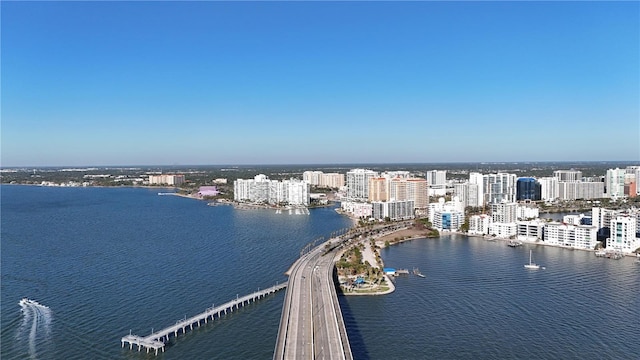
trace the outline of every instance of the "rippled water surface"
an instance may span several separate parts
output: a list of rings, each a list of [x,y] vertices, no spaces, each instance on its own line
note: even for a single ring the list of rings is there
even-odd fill
[[[238,296],[287,280],[284,274],[306,243],[352,224],[331,209],[314,209],[309,216],[280,214],[265,210],[236,210],[230,206],[209,207],[203,202],[172,196],[157,196],[158,190],[123,188],[52,188],[17,186],[1,186],[1,359],[270,359],[275,345],[284,292],[276,294],[175,339],[164,354],[156,356],[120,348],[120,338],[131,331],[141,336]],[[509,358],[564,359],[637,359],[640,352],[640,267],[630,258],[617,261],[595,258],[592,253],[539,246],[508,248],[503,243],[459,236],[445,236],[439,239],[416,240],[381,251],[387,265],[400,268],[419,267],[427,278],[412,276],[398,277],[396,292],[387,296],[340,298],[355,359],[504,359]],[[522,266],[528,261],[529,248],[545,270],[527,271]],[[23,296],[36,300],[38,304],[19,305]]]
[[[538,245],[509,248],[502,242],[451,235],[435,239],[416,240],[382,250],[382,256],[388,266],[399,268],[419,267],[425,278],[410,275],[397,277],[395,293],[381,297],[349,297],[341,299],[354,352],[358,358],[391,359],[525,359],[639,359],[640,354],[640,266],[631,258],[616,260],[597,258],[590,252],[569,250]],[[522,266],[529,261],[530,248],[536,261],[546,269],[528,270]]]

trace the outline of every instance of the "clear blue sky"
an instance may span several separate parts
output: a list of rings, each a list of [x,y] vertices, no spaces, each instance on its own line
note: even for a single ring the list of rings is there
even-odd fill
[[[1,2],[1,106],[1,166],[260,164],[608,160],[640,160],[640,2],[138,2]]]

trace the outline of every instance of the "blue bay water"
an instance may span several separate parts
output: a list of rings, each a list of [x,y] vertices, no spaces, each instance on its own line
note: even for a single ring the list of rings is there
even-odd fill
[[[210,307],[287,279],[284,273],[295,260],[303,246],[321,236],[328,237],[333,231],[351,226],[351,221],[328,208],[311,210],[310,216],[278,214],[268,210],[237,210],[229,206],[208,207],[204,202],[172,196],[157,196],[158,190],[126,188],[55,188],[20,186],[1,186],[1,359],[188,359],[270,359],[275,345],[284,292],[276,294],[175,339],[163,354],[156,356],[120,348],[120,338],[131,331],[141,336]],[[415,240],[382,250],[386,265],[402,268],[419,267],[427,278],[408,276],[396,279],[397,292],[385,296],[340,298],[355,359],[636,359],[640,353],[640,267],[630,258],[616,261],[594,257],[592,253],[540,246],[507,247],[502,243],[455,235],[432,239]],[[530,248],[536,261],[546,267],[545,271],[524,271]],[[22,309],[18,303],[24,296],[38,301],[43,306]]]

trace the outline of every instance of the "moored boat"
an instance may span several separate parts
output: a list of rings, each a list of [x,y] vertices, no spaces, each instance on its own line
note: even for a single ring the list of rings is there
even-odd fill
[[[418,268],[413,268],[413,274],[423,278],[426,277],[426,276],[422,274]]]
[[[530,250],[530,257],[529,264],[525,264],[524,267],[528,269],[539,269],[540,267],[541,266],[537,264],[532,261],[532,250]]]

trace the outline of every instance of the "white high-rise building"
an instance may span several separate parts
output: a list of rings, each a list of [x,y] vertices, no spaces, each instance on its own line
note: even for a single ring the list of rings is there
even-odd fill
[[[429,191],[429,196],[444,196],[446,193],[447,182],[446,177],[446,170],[431,170],[426,172],[426,176],[425,177],[428,185]]]
[[[558,171],[554,171],[554,177],[558,179],[559,182],[577,182],[582,180],[582,172],[577,170],[556,170]]]
[[[401,220],[405,220],[414,218],[414,204],[412,200],[405,200],[401,201],[391,201],[385,202],[377,201],[371,203],[372,209],[372,217],[376,219],[382,220],[388,217],[393,221]]]
[[[612,198],[617,198],[624,197],[624,187],[626,170],[617,168],[607,170],[605,178],[606,196]]]
[[[603,228],[607,228],[610,226],[611,222],[618,214],[618,210],[607,209],[598,207],[594,207],[592,210],[592,225],[596,227],[599,230]]]
[[[480,173],[474,172],[469,173],[469,184],[473,184],[477,185],[476,190],[477,198],[475,201],[469,198],[466,203],[476,203],[478,207],[483,206],[486,204],[485,198],[484,193],[485,195],[484,184],[484,176]],[[471,189],[469,192],[469,196],[471,196]]]
[[[281,181],[269,180],[267,176],[263,174],[259,174],[252,179],[238,179],[234,181],[234,201],[248,201],[256,203],[266,203],[274,205],[286,204],[289,205],[299,205],[308,206],[310,201],[310,186],[308,182],[295,179]]]
[[[378,176],[377,172],[371,170],[361,169],[352,169],[346,173],[346,180],[347,192],[346,196],[349,201],[367,201],[369,194],[369,179],[373,178]]]
[[[492,204],[499,203],[503,201],[510,202],[514,202],[516,197],[516,174],[500,173],[496,174],[491,174],[483,175],[483,184],[485,198],[488,204]]]
[[[562,200],[593,199],[604,198],[604,183],[600,182],[585,182],[579,181],[577,182],[558,182],[558,198]]]
[[[610,229],[610,236],[606,241],[606,248],[620,251],[623,253],[630,254],[640,247],[640,238],[637,238],[637,218],[627,215],[619,215],[611,220]]]
[[[480,207],[483,205],[480,201],[482,195],[479,190],[481,185],[472,183],[466,182],[462,183],[454,184],[454,195],[459,197],[465,206],[476,207]]]
[[[491,215],[493,223],[515,223],[517,219],[517,210],[518,204],[514,202],[509,203],[505,202],[500,202],[502,203],[491,204]]]
[[[318,186],[320,183],[320,179],[324,172],[320,171],[306,171],[304,172],[303,173],[303,181],[307,182],[311,185]]]
[[[552,201],[558,199],[558,192],[559,182],[557,177],[544,177],[537,179],[541,186],[541,199],[547,201]]]

